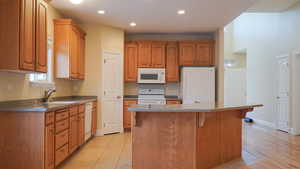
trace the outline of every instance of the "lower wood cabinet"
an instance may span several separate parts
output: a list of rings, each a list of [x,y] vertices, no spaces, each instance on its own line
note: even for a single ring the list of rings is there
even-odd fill
[[[75,115],[71,117],[70,118],[69,138],[69,152],[70,154],[74,152],[78,146],[78,132],[79,134],[78,125],[79,127],[78,122],[78,114]]]
[[[133,112],[129,112],[128,109],[131,105],[137,104],[137,101],[135,100],[124,100],[123,109],[123,125],[124,129],[130,129],[131,127],[131,113]]]
[[[94,103],[93,101],[93,105],[92,118],[92,135],[95,136],[97,131],[97,101],[95,101]]]
[[[55,159],[54,161],[55,155],[55,139],[54,126],[53,122],[46,126],[45,131],[45,164],[45,169],[53,169],[55,166]],[[54,114],[53,111],[52,113]]]
[[[181,104],[181,101],[179,100],[167,100],[167,104]]]
[[[53,169],[57,167],[77,149],[85,143],[85,104],[75,105],[71,107],[61,109],[54,112],[0,112],[0,132],[1,134],[0,145],[6,145],[1,149],[0,158],[0,168],[7,169]],[[97,127],[97,102],[94,102],[93,114],[92,118],[93,124],[93,135],[95,135]],[[35,150],[33,151],[26,151],[28,150]]]

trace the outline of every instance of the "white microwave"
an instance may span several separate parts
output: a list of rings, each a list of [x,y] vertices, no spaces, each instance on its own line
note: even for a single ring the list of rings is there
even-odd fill
[[[161,84],[165,83],[165,69],[163,68],[139,68],[138,71],[138,83],[140,83],[147,84],[147,83],[151,84],[155,84],[156,83]]]

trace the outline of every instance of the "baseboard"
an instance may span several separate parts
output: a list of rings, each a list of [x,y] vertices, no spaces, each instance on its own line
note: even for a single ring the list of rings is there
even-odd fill
[[[96,136],[104,136],[103,131],[101,129],[97,129],[95,137]]]
[[[300,132],[295,130],[295,129],[292,128],[290,131],[290,134],[298,136],[299,134],[300,136]]]
[[[271,128],[276,129],[276,125],[273,123],[262,120],[251,118],[254,120],[254,124],[255,123]]]

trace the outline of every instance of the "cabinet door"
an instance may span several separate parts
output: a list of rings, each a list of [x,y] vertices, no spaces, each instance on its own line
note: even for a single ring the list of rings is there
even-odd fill
[[[195,65],[196,55],[196,46],[194,42],[180,42],[180,56],[179,61],[181,66],[191,66]]]
[[[54,124],[47,126],[45,130],[45,169],[54,169],[55,163],[54,159],[55,157],[55,153],[54,132]]]
[[[138,44],[138,67],[141,68],[147,68],[151,67],[151,61],[152,63],[151,54],[151,41],[139,41]]]
[[[197,65],[202,66],[210,66],[214,65],[214,50],[213,43],[201,43],[201,42],[196,44],[196,61]]]
[[[75,151],[78,146],[78,113],[77,115],[70,117],[69,132],[69,153],[71,153]]]
[[[37,38],[36,45],[36,71],[46,73],[47,71],[47,5],[42,0],[38,0],[37,7],[37,15],[36,34],[36,40]]]
[[[166,78],[167,82],[179,82],[179,58],[178,54],[179,52],[178,45],[175,41],[174,43],[168,43],[166,50]]]
[[[78,32],[75,27],[71,27],[71,31],[70,32],[71,36],[70,41],[70,77],[73,79],[78,79],[78,48]]]
[[[165,45],[167,43],[163,42],[152,42],[151,55],[151,67],[156,68],[165,68],[165,58],[166,60]]]
[[[78,144],[79,146],[83,144],[84,144],[85,140],[85,118],[84,113],[80,113],[79,115],[78,128]]]
[[[179,100],[169,100],[168,99],[167,104],[181,104],[181,101]]]
[[[127,100],[125,102],[124,100],[123,109],[123,125],[124,129],[132,128],[131,127],[131,116],[132,112],[129,112],[128,109],[131,105],[137,104],[137,101]]]
[[[126,43],[125,46],[125,62],[124,60],[125,66],[124,64],[125,72],[125,82],[136,82],[137,80],[137,67],[138,51],[138,47],[136,43]]]
[[[22,0],[21,3],[22,3],[21,7],[20,26],[20,69],[30,71],[34,71],[35,69],[35,27],[36,21],[35,17],[36,10],[35,12],[36,6],[36,0]]]
[[[92,135],[96,135],[97,129],[97,105],[96,107],[97,103],[98,102],[94,102],[93,105],[94,105],[92,113]]]
[[[85,76],[85,38],[83,34],[81,34],[79,40],[79,48],[78,46],[79,54],[79,60],[78,64],[79,70],[79,79],[84,80]]]

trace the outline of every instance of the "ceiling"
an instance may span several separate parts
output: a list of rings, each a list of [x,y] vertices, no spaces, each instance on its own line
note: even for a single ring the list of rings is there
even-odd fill
[[[222,27],[230,22],[236,17],[253,5],[258,0],[227,0],[223,1],[219,0],[84,0],[82,4],[76,5],[70,3],[69,0],[52,0],[51,4],[65,15],[65,16],[70,17],[81,23],[102,24],[124,29],[129,32],[170,33],[187,32],[213,32]],[[178,15],[177,10],[184,9],[187,13],[183,15]],[[105,15],[101,15],[96,12],[99,10],[105,10]],[[130,27],[129,22],[136,22],[137,26],[135,27]]]
[[[294,5],[299,2],[300,2],[300,0],[260,0],[251,7],[246,11],[249,12],[281,12],[286,10],[290,7]]]

